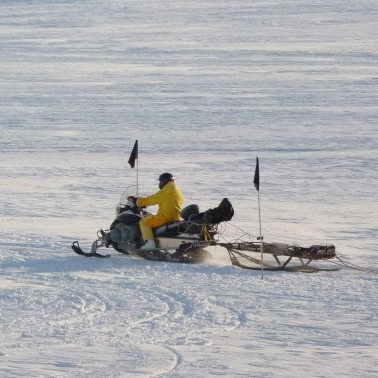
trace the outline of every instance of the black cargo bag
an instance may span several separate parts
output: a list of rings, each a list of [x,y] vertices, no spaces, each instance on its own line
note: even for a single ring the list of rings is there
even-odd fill
[[[234,210],[232,205],[228,199],[224,198],[219,205],[219,206],[201,213],[200,213],[192,218],[190,220],[196,223],[209,224],[215,224],[231,220],[234,214]]]

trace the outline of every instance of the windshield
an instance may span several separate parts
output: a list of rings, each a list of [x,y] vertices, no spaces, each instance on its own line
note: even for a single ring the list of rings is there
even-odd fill
[[[137,186],[133,185],[128,187],[127,187],[125,191],[123,193],[118,204],[117,203],[116,208],[115,210],[117,215],[120,213],[122,207],[126,206],[128,201],[128,197],[133,196],[133,197],[137,197]]]
[[[123,193],[120,199],[119,204],[122,205],[126,205],[128,201],[127,199],[131,196],[136,197],[138,196],[137,191],[137,187],[136,185],[132,185],[132,186],[127,187],[125,191]]]

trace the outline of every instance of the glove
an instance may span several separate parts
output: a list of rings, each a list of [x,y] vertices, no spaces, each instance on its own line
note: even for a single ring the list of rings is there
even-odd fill
[[[129,204],[130,208],[135,208],[133,207],[137,206],[137,204],[138,198],[133,196],[129,196],[128,199],[128,206]]]

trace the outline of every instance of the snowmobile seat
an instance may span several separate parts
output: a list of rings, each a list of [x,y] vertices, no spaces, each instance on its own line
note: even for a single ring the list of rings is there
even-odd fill
[[[173,222],[169,222],[161,226],[154,228],[153,231],[155,236],[174,236],[178,235],[179,231],[179,227],[181,223],[181,221],[171,221]]]

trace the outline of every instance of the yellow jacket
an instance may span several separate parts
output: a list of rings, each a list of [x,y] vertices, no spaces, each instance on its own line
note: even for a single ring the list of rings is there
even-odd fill
[[[180,214],[182,208],[183,202],[183,196],[181,192],[174,182],[170,181],[159,191],[151,196],[138,198],[138,206],[143,207],[148,206],[159,205],[158,211],[156,215],[163,217],[167,219],[167,221],[179,220],[181,219]]]

